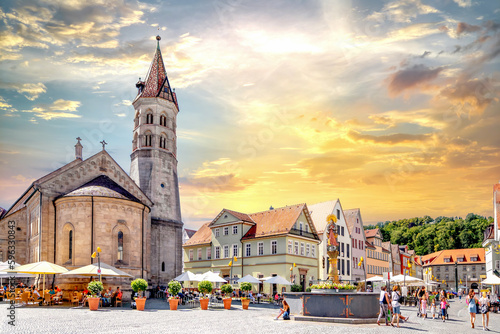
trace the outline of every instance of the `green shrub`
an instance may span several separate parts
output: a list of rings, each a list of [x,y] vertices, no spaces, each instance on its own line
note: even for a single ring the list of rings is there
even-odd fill
[[[177,281],[173,280],[168,283],[168,291],[171,296],[170,298],[178,298],[178,294],[181,290],[182,289],[181,284]]]
[[[251,290],[252,290],[252,284],[248,282],[243,282],[242,284],[241,282],[240,288],[242,291],[247,292]]]
[[[224,295],[224,296],[228,297],[229,296],[230,298],[232,291],[233,293],[233,286],[232,288],[231,284],[225,284],[221,286],[221,290]]]
[[[131,282],[131,286],[134,292],[144,292],[148,288],[148,284],[146,280],[139,278],[137,279],[136,279]],[[144,297],[144,294],[143,295]]]
[[[212,292],[213,288],[212,283],[206,280],[199,282],[198,286],[198,290],[203,294],[203,296]]]
[[[293,284],[291,287],[291,291],[294,292],[302,292],[302,287],[301,285]]]
[[[306,292],[311,292],[311,287],[307,287],[306,290]]]
[[[98,281],[91,281],[88,285],[87,289],[88,289],[92,296],[92,297],[96,297],[100,295],[101,292],[104,288],[102,282]]]

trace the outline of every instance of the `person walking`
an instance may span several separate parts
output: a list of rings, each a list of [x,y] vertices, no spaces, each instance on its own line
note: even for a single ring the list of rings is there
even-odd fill
[[[482,315],[482,320],[483,330],[488,331],[489,331],[489,312],[490,302],[488,298],[487,297],[486,292],[483,291],[482,296],[479,300],[479,311]],[[485,317],[486,319],[486,326],[485,323]]]
[[[469,292],[469,293],[466,299],[466,303],[468,306],[468,310],[470,314],[470,316],[471,328],[474,328],[474,322],[475,324],[477,310],[476,305],[477,300],[475,296],[474,290],[470,289]]]
[[[393,288],[391,306],[392,304],[393,313],[392,311],[393,314],[391,322],[391,326],[394,326],[394,320],[397,319],[397,325],[398,329],[400,327],[399,322],[401,313],[399,300],[401,296],[398,290],[399,290],[399,286],[395,285]]]
[[[426,319],[427,304],[428,296],[427,291],[426,293],[425,287],[422,287],[421,294],[421,313],[423,318]]]
[[[387,326],[389,326],[387,317],[388,311],[390,307],[390,301],[388,293],[386,291],[386,286],[382,286],[381,289],[382,290],[380,294],[379,300],[380,308],[377,324],[380,326],[380,321],[381,317],[384,317],[386,325]]]
[[[445,296],[442,296],[440,302],[440,306],[442,318],[443,322],[445,322],[445,318],[447,313],[447,308],[448,304],[447,300]]]
[[[458,291],[458,295],[460,303],[461,303],[462,294],[462,290],[461,289]]]
[[[421,292],[421,288],[419,288],[415,294],[416,299],[417,303],[417,317],[420,317],[421,313],[421,298],[420,294]]]
[[[436,309],[436,300],[437,296],[436,296],[432,299],[430,307],[430,311],[432,315],[432,319],[434,320],[435,319]]]

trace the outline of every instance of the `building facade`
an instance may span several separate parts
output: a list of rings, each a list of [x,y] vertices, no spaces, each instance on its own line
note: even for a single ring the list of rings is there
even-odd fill
[[[344,210],[344,215],[351,239],[351,252],[352,264],[351,266],[352,270],[351,277],[353,281],[363,281],[365,273],[362,265],[359,265],[361,258],[366,259],[366,247],[365,249],[366,238],[363,226],[363,223],[360,212],[360,209],[350,209],[348,210]]]
[[[487,277],[500,277],[500,183],[498,183],[493,186],[493,215],[494,219],[493,223],[486,229],[484,233],[483,246],[485,250],[486,266],[486,273]]]
[[[314,204],[309,206],[310,213],[319,235],[321,242],[319,246],[319,280],[327,280],[330,267],[329,258],[327,252],[327,244],[328,240],[326,227],[327,223],[326,218],[331,214],[335,215],[337,219],[336,223],[338,236],[337,240],[339,244],[339,253],[337,261],[338,274],[341,281],[352,281],[352,252],[351,237],[340,201],[338,199],[330,201]]]
[[[183,248],[185,269],[197,273],[201,273],[211,270],[218,273],[225,278],[240,278],[247,275],[251,275],[259,279],[279,275],[296,284],[301,285],[304,291],[318,276],[318,252],[319,238],[307,207],[304,203],[251,214],[247,214],[225,209],[221,211],[213,221],[205,224],[184,244]],[[275,293],[279,287],[263,284],[263,293]],[[290,286],[282,286],[280,292],[285,290],[290,291]]]
[[[391,252],[387,249],[382,246],[382,235],[379,229],[365,230],[365,234],[368,242],[372,247],[367,249],[366,267],[367,273],[367,278],[375,276],[381,276],[385,272],[392,272],[390,264],[390,260]]]

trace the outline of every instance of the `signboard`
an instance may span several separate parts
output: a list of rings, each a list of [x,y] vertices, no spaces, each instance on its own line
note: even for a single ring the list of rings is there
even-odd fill
[[[383,272],[383,276],[381,276],[385,279],[383,280],[389,280],[393,277],[393,273],[391,272]]]
[[[98,269],[97,272],[98,275],[102,274],[101,273],[101,269]]]

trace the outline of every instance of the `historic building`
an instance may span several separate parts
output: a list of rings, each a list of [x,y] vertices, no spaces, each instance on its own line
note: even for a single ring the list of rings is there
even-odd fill
[[[352,273],[351,264],[352,260],[351,243],[351,237],[340,201],[339,199],[315,204],[309,206],[310,213],[319,235],[321,243],[320,242],[318,255],[319,263],[319,280],[328,280],[329,264],[327,250],[327,245],[328,239],[326,227],[328,226],[326,219],[328,215],[332,214],[336,216],[337,220],[336,224],[338,236],[337,240],[339,244],[337,264],[339,279],[342,281],[352,281]]]
[[[433,280],[438,282],[440,288],[456,290],[456,282],[459,287],[465,287],[467,291],[470,289],[476,289],[480,288],[481,276],[486,277],[485,252],[484,248],[474,248],[472,249],[462,249],[444,250],[432,253],[422,257],[424,273],[424,280],[428,281]],[[455,268],[456,268],[458,276],[455,276]]]
[[[118,165],[105,149],[106,142],[102,140],[103,150],[86,159],[82,157],[83,147],[79,137],[75,149],[75,159],[69,163],[35,181],[0,218],[0,260],[7,260],[8,222],[15,222],[16,262],[23,264],[46,260],[65,267],[70,270],[95,262],[90,256],[99,246],[102,250],[100,256],[102,262],[112,265],[136,277],[147,278],[152,284],[165,283],[182,272],[182,231],[177,174],[176,139],[176,119],[178,108],[175,95],[170,88],[162,58],[158,42],[153,61],[145,80],[137,83],[139,91],[133,103],[135,110],[130,176]],[[63,288],[72,289],[74,284],[85,283],[89,279],[55,276],[55,282]],[[128,279],[108,279],[104,282],[128,284]]]
[[[500,278],[500,183],[498,183],[493,186],[493,212],[494,222],[484,231],[484,238],[482,246],[485,248],[486,274],[488,278]]]
[[[353,281],[363,281],[365,273],[364,272],[363,266],[359,266],[360,258],[366,259],[366,250],[365,246],[366,240],[363,224],[362,217],[361,219],[360,209],[350,209],[348,210],[344,210],[344,215],[351,239],[351,245],[352,271],[351,276]]]
[[[302,286],[303,291],[314,280],[318,278],[318,250],[319,238],[306,205],[300,204],[249,214],[223,209],[212,222],[205,223],[183,246],[184,252],[184,269],[197,273],[203,273],[209,270],[217,272],[226,279],[240,277],[250,274],[256,278],[263,278],[278,275]],[[277,287],[264,285],[264,293],[276,292]]]
[[[376,229],[366,230],[365,233],[368,243],[373,246],[367,249],[367,257],[366,262],[367,278],[374,276],[381,276],[385,272],[392,272],[390,264],[391,259],[390,258],[391,254],[390,250],[387,249],[382,246],[382,235],[379,229],[377,227]]]

